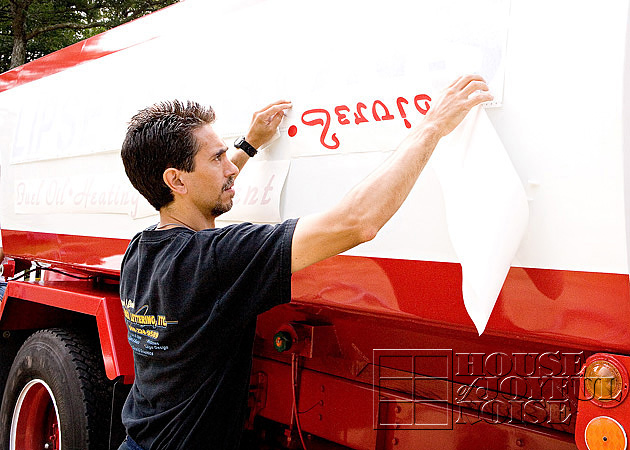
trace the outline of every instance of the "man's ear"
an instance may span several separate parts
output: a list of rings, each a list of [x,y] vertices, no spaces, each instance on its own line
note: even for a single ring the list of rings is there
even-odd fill
[[[173,193],[182,194],[187,194],[187,189],[184,183],[183,183],[180,170],[173,168],[167,168],[163,174],[163,179],[166,185],[170,188]]]

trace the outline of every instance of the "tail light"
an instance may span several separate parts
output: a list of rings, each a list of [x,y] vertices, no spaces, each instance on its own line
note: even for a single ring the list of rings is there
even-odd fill
[[[628,450],[628,430],[630,430],[630,401],[626,400],[629,388],[630,356],[604,353],[599,353],[591,356],[587,359],[581,373],[580,388],[577,417],[575,427],[575,437],[578,450]]]
[[[584,373],[584,393],[587,399],[602,407],[614,407],[621,403],[625,398],[628,392],[628,373],[625,367],[610,355],[602,355],[589,361]]]

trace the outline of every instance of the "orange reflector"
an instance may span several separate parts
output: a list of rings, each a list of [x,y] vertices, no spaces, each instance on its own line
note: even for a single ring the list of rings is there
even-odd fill
[[[625,432],[618,422],[610,417],[600,416],[591,420],[586,427],[585,432],[585,440],[589,450],[627,450],[627,437]]]

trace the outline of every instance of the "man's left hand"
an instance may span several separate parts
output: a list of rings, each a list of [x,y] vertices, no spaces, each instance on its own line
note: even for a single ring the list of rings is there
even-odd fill
[[[258,149],[262,146],[269,142],[274,135],[281,121],[284,117],[286,110],[292,107],[291,101],[280,100],[271,104],[260,110],[254,113],[250,127],[246,136],[246,141],[254,147]]]

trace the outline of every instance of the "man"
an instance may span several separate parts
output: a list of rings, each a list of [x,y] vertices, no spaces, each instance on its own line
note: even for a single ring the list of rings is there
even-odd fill
[[[441,137],[452,131],[473,106],[492,99],[485,82],[478,76],[464,76],[453,82],[434,104],[422,122],[411,131],[392,156],[381,167],[348,193],[336,206],[326,211],[274,226],[242,224],[215,229],[215,218],[232,207],[234,178],[256,149],[270,140],[291,103],[277,102],[256,113],[244,141],[239,140],[240,149],[228,154],[228,148],[212,128],[214,112],[193,103],[161,103],[140,111],[132,120],[121,152],[125,168],[133,185],[160,211],[160,223],[138,234],[131,242],[122,264],[120,290],[134,356],[136,378],[122,413],[128,436],[120,449],[237,449],[245,412],[257,315],[279,304],[289,302],[291,273],[372,239],[403,203]]]

